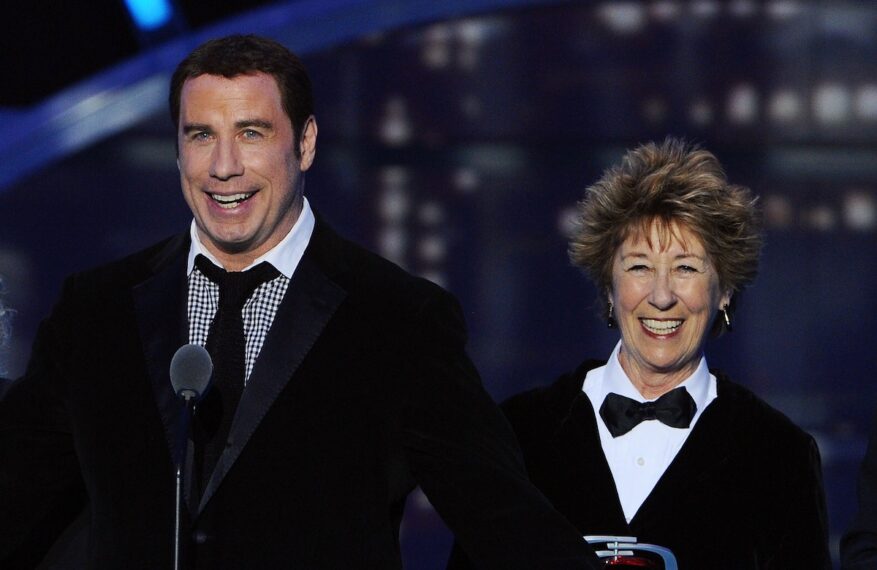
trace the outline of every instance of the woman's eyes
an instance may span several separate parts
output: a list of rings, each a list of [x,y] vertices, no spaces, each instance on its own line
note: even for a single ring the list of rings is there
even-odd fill
[[[673,271],[684,274],[693,274],[700,273],[701,270],[693,266],[684,264],[673,267]],[[646,272],[652,269],[650,266],[643,264],[636,264],[627,268],[627,271],[632,272]]]

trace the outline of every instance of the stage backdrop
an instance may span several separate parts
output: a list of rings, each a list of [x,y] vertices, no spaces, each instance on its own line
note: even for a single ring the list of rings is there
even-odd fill
[[[201,38],[239,29],[265,32],[302,51],[314,80],[320,130],[316,166],[307,176],[307,196],[339,231],[454,292],[462,300],[471,333],[470,350],[487,387],[496,399],[548,382],[586,357],[606,357],[618,338],[595,316],[593,287],[568,262],[565,250],[575,203],[602,171],[635,144],[675,134],[700,142],[722,160],[731,181],[750,186],[761,197],[767,224],[766,245],[757,282],[741,296],[733,333],[709,344],[708,359],[790,416],[818,439],[823,458],[834,546],[853,513],[855,476],[877,399],[877,328],[869,324],[877,315],[877,48],[877,9],[844,2],[679,2],[451,2],[445,13],[424,3],[357,2],[360,11],[306,16],[279,5],[199,33],[97,78],[113,85],[115,112],[74,90],[12,118],[17,129],[3,131],[0,201],[0,274],[6,278],[6,302],[17,309],[14,344],[6,356],[13,375],[23,370],[38,321],[49,311],[65,274],[112,259],[187,227],[190,217],[180,195],[172,126],[163,105],[166,76],[173,63]],[[402,535],[408,568],[442,568],[451,538],[420,493],[410,502]],[[83,106],[98,105],[91,123]]]

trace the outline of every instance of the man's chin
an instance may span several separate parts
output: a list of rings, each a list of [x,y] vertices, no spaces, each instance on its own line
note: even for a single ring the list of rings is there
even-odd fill
[[[202,243],[210,249],[225,255],[239,255],[247,253],[255,248],[254,240],[253,236],[233,234],[207,234],[206,239],[202,233],[201,238]]]

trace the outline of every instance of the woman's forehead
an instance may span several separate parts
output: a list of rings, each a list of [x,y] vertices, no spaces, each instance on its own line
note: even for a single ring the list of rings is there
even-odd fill
[[[680,253],[689,253],[700,256],[705,255],[705,249],[701,238],[683,222],[661,218],[653,218],[632,222],[625,230],[619,250],[642,249],[657,253],[671,252]]]

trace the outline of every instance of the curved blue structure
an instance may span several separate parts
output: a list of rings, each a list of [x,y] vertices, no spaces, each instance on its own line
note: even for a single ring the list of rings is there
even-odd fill
[[[176,64],[196,46],[207,39],[234,33],[254,33],[276,38],[300,55],[316,52],[364,36],[415,24],[458,17],[498,9],[557,3],[557,0],[446,0],[439,2],[428,0],[301,0],[269,6],[195,32],[140,55],[63,91],[30,109],[20,112],[3,111],[0,129],[0,192],[24,176],[53,161],[121,131],[166,107],[167,87],[169,77]]]

